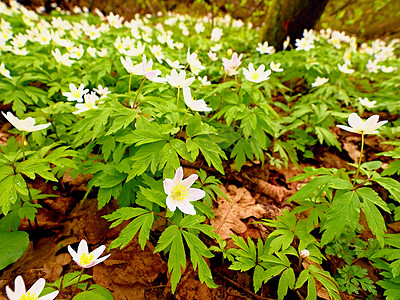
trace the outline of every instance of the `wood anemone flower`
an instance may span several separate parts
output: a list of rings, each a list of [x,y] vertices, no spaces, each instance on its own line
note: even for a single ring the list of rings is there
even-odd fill
[[[83,268],[89,268],[102,262],[110,256],[111,254],[104,256],[101,258],[99,258],[106,248],[106,246],[102,245],[93,251],[89,253],[88,246],[86,240],[82,239],[78,246],[77,252],[75,252],[69,244],[68,249],[68,251],[72,257],[72,258],[77,264]]]
[[[166,204],[169,210],[174,211],[178,208],[181,211],[186,214],[195,215],[196,213],[194,206],[190,202],[202,199],[205,195],[205,192],[203,190],[191,187],[198,177],[198,174],[192,174],[187,178],[183,180],[183,168],[179,167],[176,171],[173,179],[166,178],[163,183],[164,185],[164,192],[168,195],[166,199]]]
[[[40,297],[39,296],[43,290],[45,285],[45,279],[41,278],[36,281],[27,292],[22,276],[17,276],[15,280],[14,289],[13,292],[9,286],[6,287],[6,293],[9,300],[53,300],[58,295],[59,291],[55,291],[51,293],[44,296]]]
[[[378,115],[374,115],[370,117],[366,120],[365,121],[360,118],[357,114],[358,113],[352,113],[349,115],[348,122],[349,126],[341,125],[337,125],[337,127],[350,132],[362,134],[362,135],[369,134],[376,134],[378,133],[377,129],[389,121],[386,120],[378,122],[379,117]]]

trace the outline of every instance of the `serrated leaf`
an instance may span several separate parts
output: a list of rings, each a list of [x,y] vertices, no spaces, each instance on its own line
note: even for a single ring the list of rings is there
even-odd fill
[[[358,196],[355,191],[350,191],[343,194],[339,197],[334,199],[333,202],[326,215],[327,220],[323,225],[324,232],[321,239],[321,245],[325,245],[344,232],[344,229],[347,225],[350,230],[352,230],[357,226],[360,215],[360,201]]]

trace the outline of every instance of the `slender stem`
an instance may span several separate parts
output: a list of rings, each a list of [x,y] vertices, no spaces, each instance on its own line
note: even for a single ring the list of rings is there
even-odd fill
[[[51,124],[55,133],[56,137],[58,140],[59,142],[60,139],[57,133],[56,127],[55,126],[53,122],[53,120],[51,120]]]
[[[137,99],[138,99],[138,96],[143,85],[146,79],[146,78],[145,76],[141,83],[137,91],[137,92],[133,105],[133,107],[135,107]]]
[[[225,73],[223,78],[223,82],[225,82],[227,74]]]
[[[360,156],[357,168],[356,174],[353,181],[353,186],[354,186],[357,180],[359,174],[361,162],[362,162],[362,158],[364,145],[364,133],[362,133],[361,146]]]
[[[179,101],[180,91],[180,87],[178,87],[177,98],[177,110],[178,112],[179,105]]]
[[[83,275],[84,269],[82,266],[81,271],[76,284],[75,283],[75,287],[71,296],[71,300],[73,296],[76,292],[78,285],[78,284],[80,280],[82,275]]]
[[[189,108],[188,108],[185,113],[181,126],[179,131],[178,134],[182,131],[186,117],[189,110]]]
[[[159,213],[152,211],[151,210],[152,213],[167,220],[171,225],[176,225],[166,217],[162,215]]]
[[[22,131],[22,147],[23,157],[23,161],[27,160],[26,159],[25,154],[25,149],[24,145],[25,139],[25,131]]]
[[[128,92],[129,94],[131,90],[131,83],[132,77],[132,73],[130,73],[129,81]]]

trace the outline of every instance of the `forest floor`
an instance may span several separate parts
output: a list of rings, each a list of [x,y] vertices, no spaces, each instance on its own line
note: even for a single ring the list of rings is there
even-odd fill
[[[98,211],[94,192],[90,192],[88,199],[82,201],[86,191],[86,185],[91,177],[80,175],[73,179],[67,173],[60,182],[55,184],[39,179],[30,182],[30,187],[40,189],[42,193],[58,195],[38,201],[42,206],[37,215],[37,224],[29,224],[25,218],[19,228],[28,232],[31,240],[27,251],[19,260],[0,273],[0,300],[5,299],[5,286],[11,284],[16,276],[24,274],[25,285],[29,286],[39,278],[45,278],[47,282],[53,282],[67,272],[80,269],[76,264],[70,264],[71,258],[67,250],[67,244],[76,247],[80,239],[87,239],[90,250],[102,244],[108,246],[116,238],[127,223],[123,223],[115,228],[109,229],[110,223],[101,217],[112,212],[118,207],[115,201]],[[263,225],[253,223],[262,219],[271,219],[281,214],[282,209],[292,209],[296,203],[286,201],[306,182],[287,182],[292,177],[302,173],[303,168],[307,166],[350,169],[349,161],[357,162],[360,154],[359,147],[361,140],[360,135],[348,133],[339,135],[343,151],[323,146],[316,146],[312,149],[315,155],[313,159],[305,159],[297,168],[293,165],[281,168],[273,167],[266,161],[263,166],[259,161],[247,162],[239,174],[231,165],[225,165],[226,175],[217,177],[224,183],[221,187],[230,199],[231,203],[222,198],[215,202],[213,210],[216,217],[211,223],[222,237],[227,240],[228,247],[235,247],[228,234],[264,240],[271,230]],[[201,284],[191,264],[187,265],[174,295],[173,296],[168,282],[167,261],[160,253],[153,253],[158,234],[167,225],[161,221],[155,223],[152,229],[152,237],[142,252],[136,238],[121,250],[113,248],[110,259],[85,271],[94,277],[90,280],[112,291],[115,300],[130,299],[205,299],[276,299],[277,281],[272,280],[262,288],[258,294],[252,293],[252,274],[233,271],[228,269],[229,264],[224,262],[221,255],[209,260],[214,280],[220,287],[210,290],[205,284]],[[365,156],[368,160],[379,159],[373,154],[389,150],[388,145],[383,144],[379,137],[372,135],[366,139]],[[11,124],[6,123],[0,129],[0,143],[5,144],[10,134],[6,132]],[[378,280],[376,272],[370,265],[360,260],[358,263],[368,270],[371,280]],[[186,176],[196,171],[193,165],[186,164],[182,161]],[[400,231],[400,222],[388,225],[393,234]],[[364,240],[372,237],[371,232],[365,230],[360,234]],[[317,290],[321,298],[328,299],[327,294],[320,286]],[[289,293],[286,299],[301,299],[301,295]],[[67,288],[62,296],[68,300],[72,289]],[[327,261],[332,270],[338,267],[332,259]],[[213,171],[204,165],[194,166],[203,168],[208,172]],[[355,299],[344,293],[341,299]],[[300,290],[300,294],[306,295],[306,290]],[[361,216],[361,225],[366,220]],[[334,131],[341,130],[335,127]]]

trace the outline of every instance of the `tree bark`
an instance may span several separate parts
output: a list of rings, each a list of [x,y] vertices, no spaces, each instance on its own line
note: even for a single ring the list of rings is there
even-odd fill
[[[262,41],[266,41],[278,49],[276,50],[281,50],[283,42],[290,35],[291,43],[294,44],[295,39],[301,38],[303,33],[304,29],[312,29],[320,18],[329,0],[273,0],[268,9],[265,20],[265,24],[261,30],[260,39]]]

